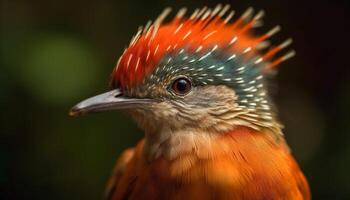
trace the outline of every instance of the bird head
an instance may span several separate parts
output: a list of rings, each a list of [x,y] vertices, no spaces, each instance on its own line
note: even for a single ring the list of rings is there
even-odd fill
[[[125,110],[133,116],[143,129],[154,130],[165,126],[172,130],[179,130],[187,128],[209,130],[213,132],[224,132],[237,126],[245,126],[255,129],[269,129],[279,135],[281,126],[276,119],[275,113],[266,87],[266,76],[273,74],[275,67],[283,61],[293,56],[295,51],[290,51],[276,59],[275,55],[291,43],[291,38],[271,48],[267,39],[280,30],[278,25],[263,35],[254,35],[251,30],[262,24],[261,18],[265,12],[261,11],[254,15],[252,7],[235,20],[232,20],[235,11],[229,11],[229,6],[218,6],[213,9],[204,8],[195,10],[192,15],[185,17],[186,9],[180,9],[174,18],[166,23],[162,22],[171,10],[166,8],[161,15],[154,21],[139,29],[122,55],[112,73],[111,83],[113,90],[83,101],[72,108],[71,113],[73,115],[110,110]]]

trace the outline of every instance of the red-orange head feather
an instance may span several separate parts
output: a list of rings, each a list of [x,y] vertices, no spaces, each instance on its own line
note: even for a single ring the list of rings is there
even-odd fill
[[[122,88],[130,88],[141,83],[156,67],[159,62],[165,55],[180,51],[186,46],[187,51],[198,52],[210,48],[218,48],[230,54],[234,55],[238,54],[247,59],[251,59],[255,58],[256,63],[264,62],[267,68],[273,67],[295,54],[293,50],[283,56],[272,61],[271,60],[276,53],[291,43],[291,38],[277,46],[270,49],[262,54],[261,49],[267,46],[267,39],[275,33],[279,31],[280,27],[276,26],[265,34],[256,36],[251,33],[251,29],[261,24],[261,19],[264,13],[263,11],[258,12],[254,17],[252,8],[250,8],[237,19],[232,22],[231,21],[235,11],[228,12],[229,6],[224,6],[218,5],[215,9],[211,10],[205,7],[200,10],[195,10],[189,18],[183,17],[187,9],[181,9],[175,17],[169,23],[163,23],[164,18],[169,14],[170,10],[166,8],[153,24],[149,23],[143,28],[141,26],[138,31],[131,41],[129,46],[124,52],[120,58],[112,74],[112,84]]]

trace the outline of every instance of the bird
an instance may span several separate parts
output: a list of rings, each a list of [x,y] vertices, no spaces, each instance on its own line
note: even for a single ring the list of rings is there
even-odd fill
[[[197,9],[187,15],[187,8],[181,8],[171,19],[167,19],[171,12],[171,8],[166,8],[154,21],[150,21],[144,26],[140,26],[120,57],[111,75],[111,90],[78,103],[70,111],[70,115],[76,116],[103,111],[120,110],[129,114],[144,132],[144,137],[133,147],[125,150],[118,159],[106,189],[106,199],[115,200],[128,199],[132,200],[153,199],[198,199],[202,200],[217,199],[258,200],[262,199],[305,200],[311,199],[310,189],[306,178],[292,154],[282,132],[283,126],[277,115],[277,111],[270,94],[269,80],[277,73],[277,68],[281,63],[295,55],[295,50],[285,50],[293,42],[290,38],[276,44],[271,43],[272,36],[281,30],[280,26],[276,26],[262,34],[257,34],[255,30],[262,25],[263,10],[255,12],[251,6],[237,18],[229,5],[218,5],[212,8],[206,7]]]

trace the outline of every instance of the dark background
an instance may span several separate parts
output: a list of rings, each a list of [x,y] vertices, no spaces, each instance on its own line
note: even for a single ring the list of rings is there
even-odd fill
[[[143,135],[130,118],[122,114],[113,112],[93,115],[77,118],[71,118],[67,115],[69,108],[80,100],[108,89],[109,75],[122,51],[126,46],[139,25],[144,25],[148,19],[153,19],[167,6],[172,6],[176,10],[183,6],[189,7],[190,11],[205,5],[214,6],[220,1],[132,1],[124,2],[103,0],[92,3],[85,1],[55,1],[1,0],[0,117],[1,121],[0,144],[0,199],[101,199],[105,182],[110,173],[115,160],[124,148],[132,146]],[[279,73],[275,80],[274,98],[285,126],[284,132],[295,156],[309,180],[314,199],[346,199],[350,197],[350,79],[349,27],[350,3],[346,1],[252,1],[243,0],[231,2],[232,7],[240,14],[249,6],[266,10],[265,26],[259,29],[266,31],[279,23],[282,27],[282,32],[275,37],[276,42],[288,37],[294,38],[293,48],[298,52],[296,57],[280,66]]]

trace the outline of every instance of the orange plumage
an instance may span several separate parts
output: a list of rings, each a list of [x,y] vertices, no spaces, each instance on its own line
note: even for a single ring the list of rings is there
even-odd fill
[[[114,200],[125,199],[204,199],[247,199],[251,200],[270,199],[282,199],[305,200],[310,199],[310,195],[308,185],[304,176],[294,159],[290,154],[289,150],[284,141],[277,142],[266,133],[259,132],[243,127],[239,127],[213,140],[212,145],[211,152],[205,152],[209,149],[197,149],[204,152],[192,151],[182,155],[176,159],[171,161],[161,158],[151,162],[146,161],[142,153],[144,141],[141,141],[133,150],[127,150],[121,158],[114,172],[116,175],[111,178],[108,192],[109,198]]]

